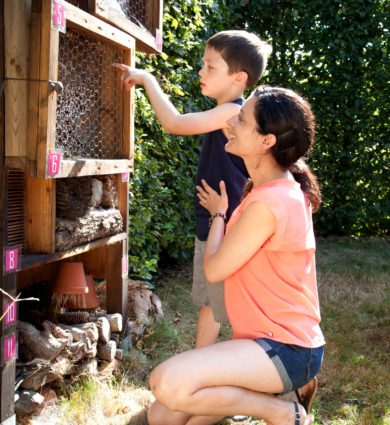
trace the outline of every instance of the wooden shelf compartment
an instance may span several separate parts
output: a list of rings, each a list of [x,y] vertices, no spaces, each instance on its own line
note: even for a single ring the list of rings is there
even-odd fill
[[[68,235],[63,244],[59,243],[58,236],[56,242],[56,233],[58,229],[59,220],[57,216],[57,185],[62,181],[58,179],[41,179],[34,177],[28,176],[26,184],[26,229],[25,254],[50,254],[59,259],[74,255],[79,250],[83,252],[96,246],[116,241],[116,237],[123,238],[117,234],[110,236],[108,231],[105,236],[101,234],[100,230],[96,233],[102,236],[90,241],[89,233],[86,239],[81,233],[80,245],[70,249],[66,247],[73,246],[65,243],[70,240]],[[117,210],[119,210],[123,225],[119,233],[123,232],[127,233],[128,219],[128,182],[120,173],[113,176],[116,180],[117,200]],[[30,259],[25,264],[34,263],[40,258],[46,261],[44,257],[26,257]],[[81,218],[89,223],[90,218],[80,213]],[[69,209],[77,209],[77,204],[73,203],[69,205]],[[117,211],[114,216],[117,223],[120,218]],[[118,224],[111,228],[111,232],[119,229]],[[81,185],[81,176],[74,182]],[[60,249],[65,252],[60,252],[58,247],[64,247],[68,249]],[[65,179],[63,183],[72,182],[68,179]],[[86,194],[87,196],[91,197],[91,194]],[[76,232],[79,227],[75,227]]]
[[[16,280],[18,289],[40,282],[48,282],[49,284],[54,281],[59,265],[61,261],[79,261],[83,262],[85,272],[92,275],[96,278],[101,278],[106,280],[106,302],[107,312],[112,313],[121,313],[124,318],[127,318],[128,298],[128,289],[127,272],[122,265],[128,254],[127,234],[123,233],[115,236],[90,243],[88,246],[80,247],[65,253],[60,253],[47,256],[26,256],[23,261],[22,268],[17,274]]]
[[[30,12],[31,26],[29,37],[30,50],[27,55],[28,66],[28,95],[22,98],[27,102],[25,107],[19,103],[12,108],[17,112],[6,119],[6,157],[16,157],[25,158],[26,170],[29,175],[41,178],[55,178],[128,172],[133,168],[133,156],[134,112],[130,106],[133,102],[134,91],[125,92],[118,78],[118,71],[111,66],[114,61],[134,65],[135,41],[133,37],[65,1],[66,33],[61,33],[52,27],[52,0],[33,0],[30,11],[25,11],[24,16]],[[12,107],[26,83],[9,79],[6,85],[6,103]],[[14,48],[6,51],[8,75],[11,79],[15,73]],[[61,151],[61,159],[55,173],[48,171],[49,155]],[[47,81],[60,82],[64,88],[58,92]],[[8,6],[8,16],[13,16],[16,6]],[[9,38],[16,37],[17,30],[9,29]],[[14,40],[16,48],[22,44],[24,38]]]
[[[157,53],[162,52],[162,34],[163,12],[163,0],[116,0],[111,2],[106,0],[88,0],[89,11],[96,16],[108,22],[135,37],[137,51],[144,51],[150,53]]]

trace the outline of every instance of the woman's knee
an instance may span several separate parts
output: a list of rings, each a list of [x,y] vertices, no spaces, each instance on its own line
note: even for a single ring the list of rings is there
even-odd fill
[[[152,372],[149,379],[151,391],[152,391],[157,400],[161,401],[165,405],[170,409],[174,410],[175,404],[174,406],[175,393],[177,389],[177,385],[174,372],[170,366],[163,363],[155,368]]]
[[[161,364],[152,371],[149,381],[151,390],[158,401],[159,401],[172,411],[184,411],[188,403],[189,403],[190,395],[193,391],[190,380],[186,378],[185,373],[179,372],[175,366],[174,362],[170,362],[168,361]]]

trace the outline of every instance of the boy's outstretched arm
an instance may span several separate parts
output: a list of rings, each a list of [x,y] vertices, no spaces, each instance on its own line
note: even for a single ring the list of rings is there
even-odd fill
[[[238,114],[240,110],[240,106],[233,103],[225,103],[207,111],[184,114],[180,114],[162,90],[154,76],[143,70],[128,67],[127,65],[116,63],[112,65],[121,71],[121,79],[126,90],[128,90],[137,84],[143,84],[152,107],[161,125],[165,131],[171,134],[184,135],[202,134],[227,127],[226,121],[233,116]]]

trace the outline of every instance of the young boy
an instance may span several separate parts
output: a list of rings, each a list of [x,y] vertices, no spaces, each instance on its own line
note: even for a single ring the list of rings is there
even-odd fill
[[[166,132],[179,135],[187,135],[204,134],[203,142],[197,172],[196,185],[200,185],[201,179],[205,179],[216,191],[221,180],[225,180],[230,203],[226,218],[227,220],[240,201],[243,186],[248,176],[244,163],[241,158],[225,152],[224,147],[227,141],[226,123],[229,118],[239,113],[244,91],[257,82],[266,66],[271,47],[256,35],[245,31],[232,30],[217,33],[206,42],[202,68],[199,72],[201,93],[216,100],[218,106],[203,112],[180,114],[164,94],[155,78],[145,71],[128,67],[122,64],[114,64],[122,72],[121,77],[127,90],[136,84],[142,84],[160,123]],[[196,197],[196,232],[192,294],[195,304],[200,308],[197,327],[196,344],[197,348],[214,343],[219,333],[220,323],[226,320],[223,283],[208,285],[203,272],[203,256],[209,229],[209,212],[201,206]]]

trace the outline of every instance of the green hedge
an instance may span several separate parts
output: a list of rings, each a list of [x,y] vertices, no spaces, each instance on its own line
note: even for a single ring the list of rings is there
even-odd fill
[[[306,96],[312,105],[317,118],[317,143],[311,163],[320,179],[324,198],[323,206],[316,218],[316,229],[319,234],[353,235],[357,236],[382,234],[387,231],[389,224],[389,181],[388,154],[390,97],[389,88],[389,59],[388,44],[389,8],[385,0],[346,0],[342,2],[334,0],[291,0],[285,1],[258,0],[252,1],[230,2],[236,17],[236,26],[245,25],[250,29],[258,32],[272,42],[274,51],[269,66],[268,83],[286,86],[296,89]]]
[[[153,72],[179,111],[186,112],[205,109],[212,104],[199,91],[198,71],[206,39],[215,32],[230,28],[246,28],[255,32],[272,43],[274,51],[262,82],[290,87],[299,91],[311,102],[317,118],[317,145],[310,163],[320,178],[325,202],[316,219],[317,233],[323,235],[376,235],[385,233],[388,225],[389,198],[388,193],[388,117],[389,105],[387,33],[388,19],[384,1],[347,0],[341,3],[334,0],[290,0],[284,1],[262,0],[172,0],[165,3],[164,24],[164,54],[155,56],[142,54],[137,55],[137,65]],[[157,123],[142,88],[136,88],[136,125],[135,172],[132,178],[130,198],[129,253],[130,274],[150,281],[162,259],[169,258],[178,261],[188,261],[192,255],[194,223],[193,193],[195,172],[200,148],[200,137],[178,137],[165,134]]]

